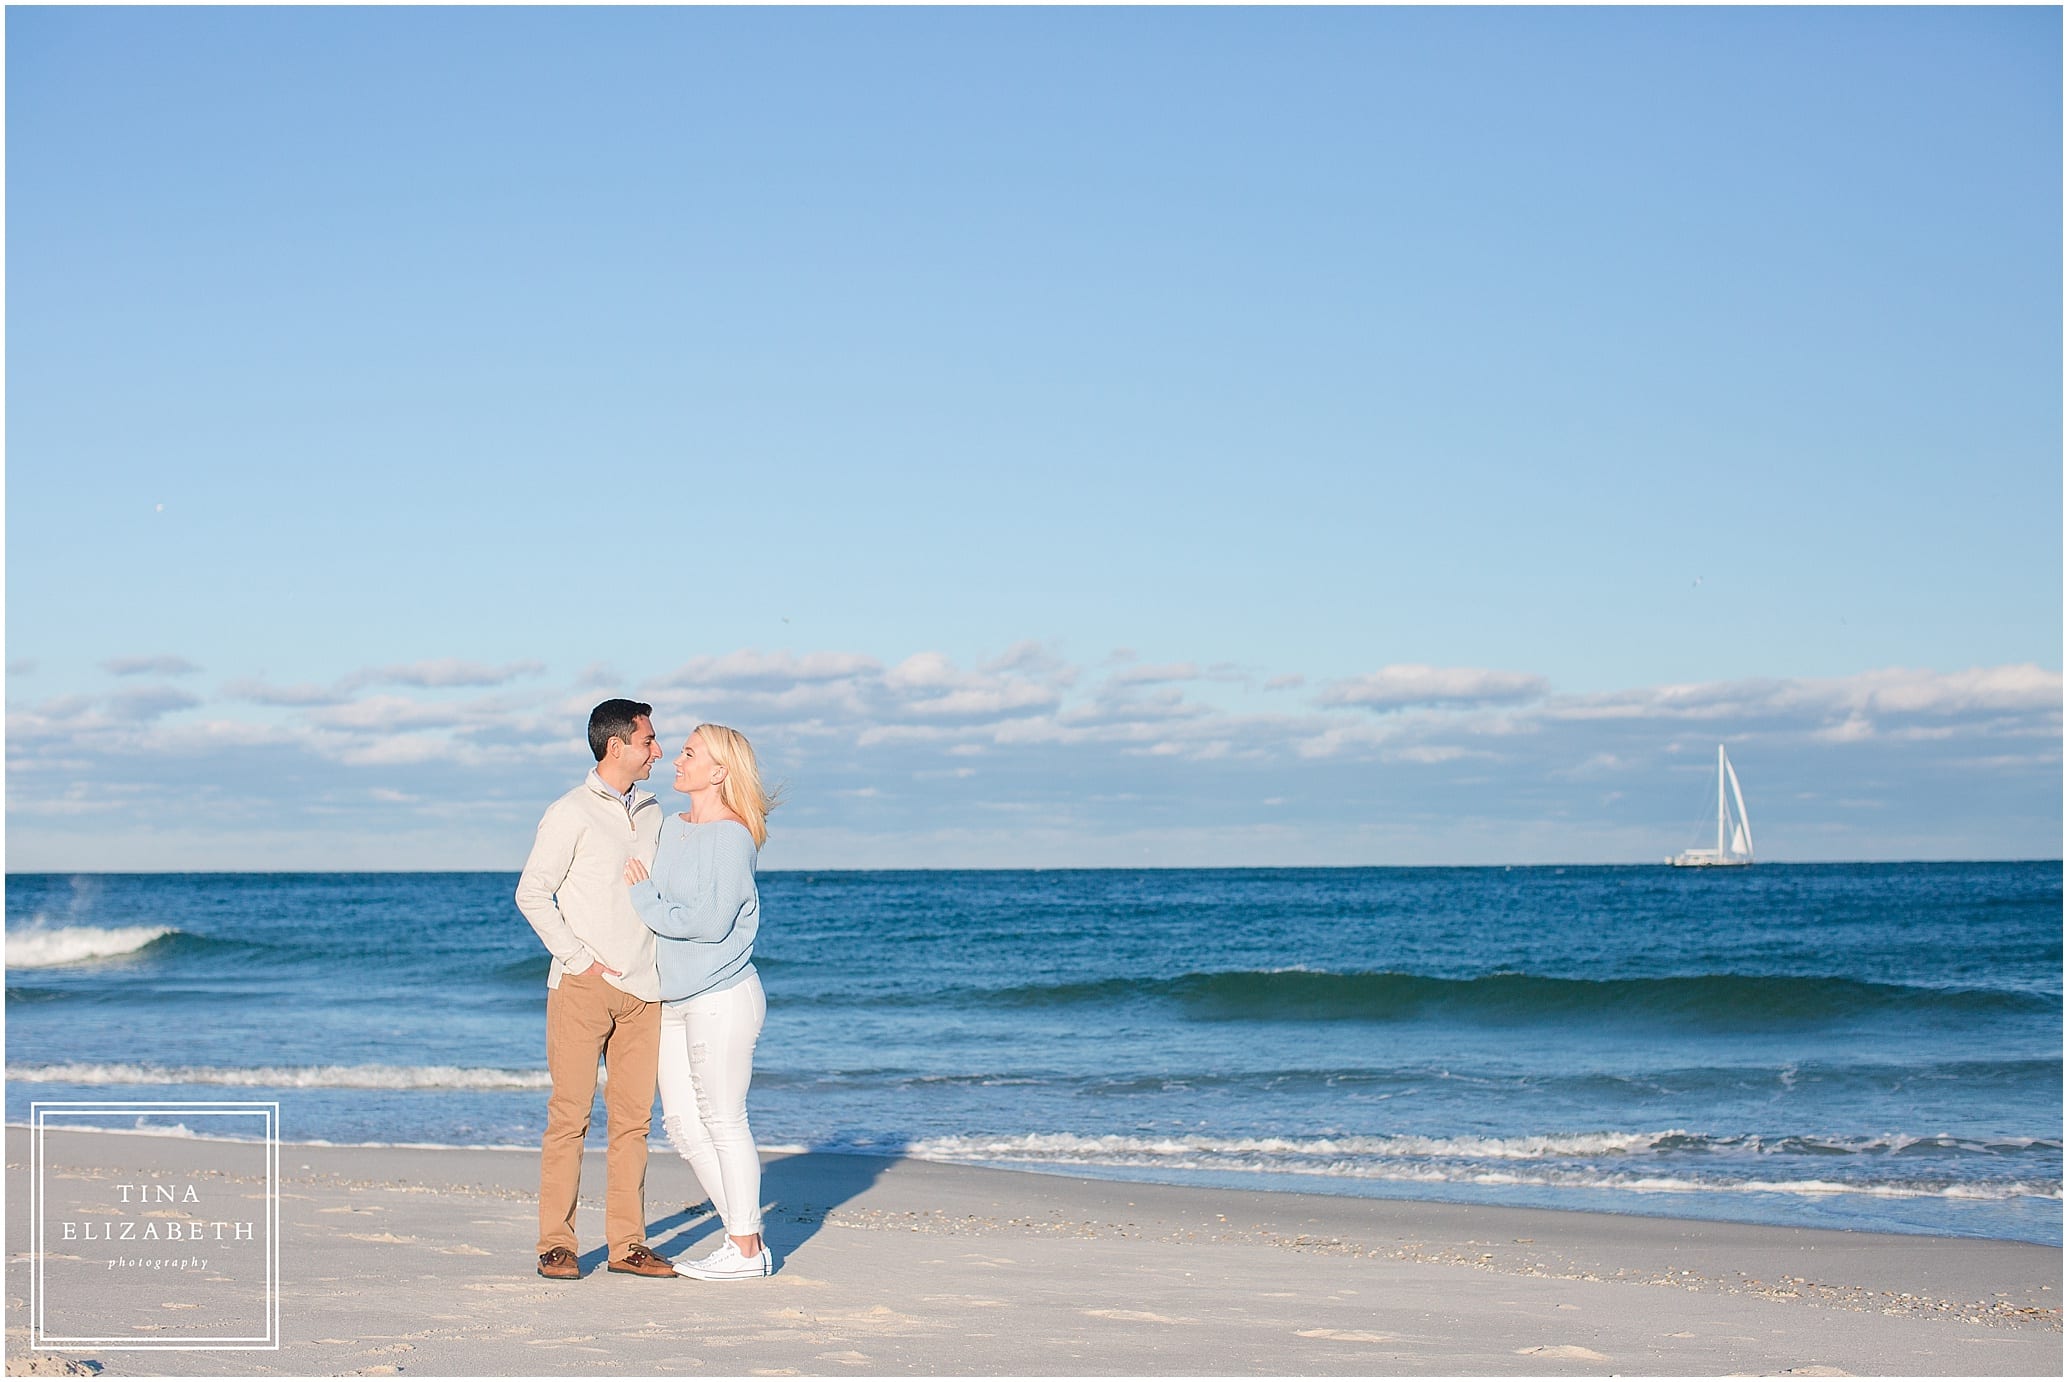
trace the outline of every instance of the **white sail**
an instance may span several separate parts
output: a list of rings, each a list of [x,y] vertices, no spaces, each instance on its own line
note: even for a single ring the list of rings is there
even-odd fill
[[[1736,806],[1739,821],[1737,835],[1733,845],[1734,852],[1741,853],[1749,858],[1753,852],[1749,818],[1734,768],[1725,758],[1725,770]]]
[[[1687,867],[1705,867],[1747,865],[1753,862],[1753,846],[1750,824],[1738,778],[1723,745],[1719,744],[1717,758],[1716,803],[1716,843],[1714,848],[1690,848],[1667,860],[1669,864]]]

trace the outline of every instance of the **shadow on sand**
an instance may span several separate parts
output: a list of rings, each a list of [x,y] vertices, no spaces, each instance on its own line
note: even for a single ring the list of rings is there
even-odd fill
[[[820,1151],[779,1154],[764,1159],[762,1187],[765,1238],[780,1259],[811,1239],[826,1216],[865,1192],[904,1150],[899,1144],[889,1144],[867,1155]],[[664,1258],[697,1257],[717,1246],[722,1227],[708,1198],[649,1223],[648,1242]],[[687,1185],[697,1188],[693,1173],[688,1175]]]

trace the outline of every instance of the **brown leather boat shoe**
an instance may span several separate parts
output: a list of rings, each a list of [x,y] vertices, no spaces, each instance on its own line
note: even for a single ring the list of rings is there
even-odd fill
[[[607,1262],[607,1270],[650,1277],[673,1277],[675,1273],[671,1262],[655,1254],[643,1244],[635,1244],[620,1258]]]
[[[581,1274],[576,1254],[563,1247],[556,1247],[538,1257],[538,1275],[554,1279],[578,1279]]]

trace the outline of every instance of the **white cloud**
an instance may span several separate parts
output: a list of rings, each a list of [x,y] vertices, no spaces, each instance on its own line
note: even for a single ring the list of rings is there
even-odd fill
[[[1295,736],[1291,742],[1292,751],[1300,759],[1311,760],[1332,758],[1361,749],[1375,748],[1399,737],[1402,732],[1398,727],[1380,723],[1359,721],[1328,724],[1317,732]]]
[[[1424,765],[1437,765],[1469,758],[1491,759],[1497,756],[1485,750],[1473,750],[1450,745],[1415,745],[1401,748],[1384,754],[1386,761],[1396,761]]]
[[[1813,736],[1824,742],[1841,743],[1853,743],[1873,737],[1874,731],[1870,723],[1863,717],[1855,713],[1839,724],[1825,726],[1813,731]]]
[[[1094,700],[1060,710],[1056,717],[1059,724],[1074,726],[1125,725],[1155,720],[1178,720],[1213,714],[1212,708],[1187,699],[1182,691],[1172,686],[1158,686],[1155,690],[1144,692],[1129,686],[1116,686],[1109,684],[1101,688]]]
[[[879,745],[936,743],[960,738],[972,732],[969,728],[933,725],[884,724],[863,726],[854,734],[854,742],[859,747],[871,747]]]
[[[1013,645],[999,657],[979,665],[979,672],[990,673],[1017,672],[1025,676],[1043,679],[1059,686],[1075,684],[1079,670],[1037,640],[1024,640]]]
[[[198,697],[179,688],[167,686],[148,686],[120,693],[110,698],[110,708],[116,718],[140,723],[153,721],[166,714],[195,707],[202,703]]]
[[[410,733],[385,736],[348,745],[337,754],[338,762],[355,766],[382,766],[432,763],[450,761],[452,754],[451,744],[442,736],[426,733]]]
[[[93,712],[94,698],[79,694],[68,694],[10,707],[8,714],[8,738],[10,744],[19,739],[70,733],[76,721],[89,720],[91,728],[99,724]]]
[[[352,704],[355,693],[369,686],[391,685],[433,689],[447,689],[497,686],[544,672],[544,664],[530,660],[494,665],[451,659],[436,660],[361,669],[324,686],[306,682],[277,687],[260,677],[241,677],[225,683],[222,694],[256,703],[286,707],[308,707]]]
[[[933,719],[986,719],[1056,708],[1061,702],[1063,689],[1074,676],[1074,670],[1057,663],[1033,644],[1022,643],[1002,658],[966,672],[938,651],[914,654],[890,669],[879,682],[878,710],[893,716]]]
[[[119,677],[147,674],[165,676],[178,676],[196,673],[203,669],[185,658],[168,655],[117,657],[101,663],[104,670]]]
[[[1940,674],[1924,670],[1894,669],[1867,673],[1845,681],[1809,684],[1839,687],[1865,710],[1913,714],[1953,714],[1984,710],[2060,710],[2063,697],[2063,674],[2028,663]]]
[[[800,658],[787,651],[767,654],[749,648],[718,656],[697,656],[661,680],[661,685],[674,688],[715,689],[754,689],[789,688],[796,684],[833,681],[870,676],[882,670],[878,660],[858,654],[814,652]]]
[[[1560,698],[1544,712],[1549,718],[1711,721],[1744,725],[1791,724],[1844,740],[1864,739],[1878,732],[1882,723],[1955,716],[1975,720],[1996,716],[2018,721],[2040,720],[2058,726],[2062,701],[2062,674],[2029,663],[1948,673],[1911,669],[1876,669],[1841,678],[1799,679],[1764,678],[1688,685],[1670,685],[1611,693]]]
[[[1515,702],[1537,699],[1550,689],[1545,678],[1531,674],[1468,668],[1441,668],[1418,664],[1395,664],[1365,676],[1331,682],[1316,699],[1323,706],[1355,706],[1383,710],[1432,705],[1462,705]]]
[[[1117,671],[1107,680],[1116,685],[1170,682],[1196,680],[1201,676],[1201,670],[1197,664],[1189,662],[1178,663],[1137,665]]]
[[[970,666],[930,650],[888,664],[861,654],[738,651],[686,663],[649,694],[636,676],[613,686],[654,702],[665,735],[684,733],[694,717],[732,723],[753,737],[771,776],[791,783],[788,829],[866,831],[902,863],[1001,862],[1002,836],[955,856],[919,852],[986,801],[1034,804],[1045,835],[1028,834],[1026,863],[1054,857],[1076,838],[1087,861],[1105,857],[1099,831],[1138,834],[1141,813],[1203,840],[1272,799],[1274,819],[1369,852],[1366,862],[1486,857],[1507,847],[1509,859],[1541,858],[1553,841],[1595,841],[1593,857],[1651,857],[1685,843],[1657,834],[1680,824],[1721,739],[1728,741],[1766,841],[1894,849],[1941,837],[1970,853],[2030,852],[2059,828],[2060,676],[2028,664],[1945,673],[1894,668],[1829,679],[1764,678],[1560,696],[1531,674],[1398,666],[1330,687],[1321,702],[1291,713],[1235,713],[1214,700],[1212,664],[1171,663],[1078,682],[1080,670],[1031,642]],[[165,685],[109,696],[55,696],[9,708],[10,839],[60,841],[69,784],[120,777],[151,786],[131,810],[162,816],[158,829],[247,828],[262,813],[315,830],[414,839],[433,808],[453,807],[436,832],[483,829],[518,859],[539,806],[589,768],[582,727],[595,690],[577,682],[546,693],[452,697],[459,673],[416,664],[421,677],[357,691],[232,680],[207,704]],[[1849,837],[1853,809],[1830,802],[1891,800],[1875,830]],[[887,790],[906,779],[935,784],[917,795]]]
[[[891,669],[883,679],[885,685],[897,691],[934,690],[957,685],[961,675],[950,659],[938,652],[922,652],[911,656]]]
[[[476,717],[467,706],[441,702],[424,702],[397,695],[377,695],[343,704],[312,709],[306,718],[309,724],[322,728],[387,732],[405,728],[450,727],[464,724]]]
[[[222,694],[233,698],[262,704],[291,707],[327,705],[340,703],[348,698],[348,692],[331,687],[318,686],[311,683],[300,683],[290,686],[276,686],[256,677],[233,679],[222,687]]]
[[[434,688],[499,686],[518,679],[541,674],[545,669],[542,663],[532,660],[493,665],[448,658],[365,669],[346,678],[342,684],[350,688],[379,684],[392,684]]]

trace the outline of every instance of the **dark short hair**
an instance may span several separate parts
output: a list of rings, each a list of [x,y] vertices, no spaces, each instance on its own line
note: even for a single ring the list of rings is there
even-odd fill
[[[592,710],[588,724],[588,741],[596,761],[601,762],[605,758],[610,740],[615,737],[629,745],[636,731],[636,717],[651,717],[652,709],[650,705],[616,697],[601,703]]]

